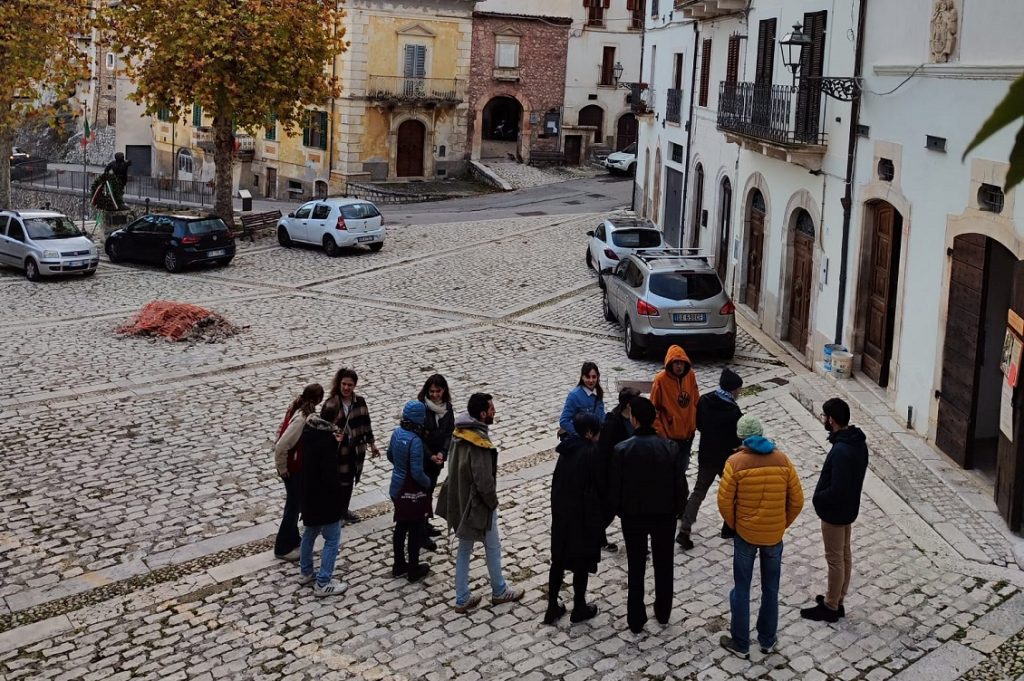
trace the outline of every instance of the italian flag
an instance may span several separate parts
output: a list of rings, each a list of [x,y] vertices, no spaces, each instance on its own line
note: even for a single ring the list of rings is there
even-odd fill
[[[81,139],[81,146],[86,147],[89,142],[94,141],[95,137],[94,133],[91,132],[88,119],[87,113],[83,108],[82,115],[84,125],[83,130],[83,135]]]

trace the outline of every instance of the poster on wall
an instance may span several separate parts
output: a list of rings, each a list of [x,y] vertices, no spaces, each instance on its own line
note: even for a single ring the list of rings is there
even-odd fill
[[[1021,355],[1024,344],[1020,338],[1014,335],[1009,360],[1009,364],[1006,376],[1006,381],[1009,385],[1011,389],[1017,386],[1021,361]]]
[[[1004,376],[1008,375],[1010,360],[1014,337],[1014,335],[1011,329],[1007,327],[1002,349],[1000,369]]]
[[[1013,431],[1013,387],[1009,385],[1009,381],[1002,381],[1002,388],[1000,404],[1000,415],[999,422],[1001,432],[1012,442],[1014,438]]]

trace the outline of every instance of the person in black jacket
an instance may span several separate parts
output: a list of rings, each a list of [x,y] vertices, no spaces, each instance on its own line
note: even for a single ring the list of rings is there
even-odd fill
[[[426,450],[426,457],[424,461],[424,470],[431,481],[430,491],[431,495],[436,487],[439,476],[446,460],[451,443],[455,418],[448,383],[442,374],[432,374],[427,380],[416,398],[426,406],[426,421],[423,428],[423,440]],[[437,546],[432,538],[441,535],[442,531],[433,527],[427,519],[426,523],[424,548],[436,552]]]
[[[332,579],[341,539],[340,521],[345,509],[341,486],[342,478],[339,468],[339,428],[334,424],[340,409],[335,399],[324,404],[319,416],[309,415],[300,440],[303,457],[303,472],[301,479],[300,505],[304,527],[300,548],[300,583],[304,585],[315,582],[314,595],[321,597],[338,595],[346,589],[346,583]],[[324,538],[319,572],[315,575],[313,569],[313,551],[315,540],[321,534]]]
[[[629,405],[632,399],[641,395],[637,389],[630,387],[623,387],[618,394],[618,404],[612,411],[607,414],[602,425],[597,445],[597,451],[601,464],[601,474],[607,480],[608,471],[615,446],[624,441],[633,435],[633,428],[630,418],[630,409]],[[613,542],[608,541],[606,530],[603,534],[602,549],[609,553],[614,553],[618,551],[618,546]],[[614,514],[610,509],[606,509],[606,527],[614,519]]]
[[[566,613],[566,608],[557,600],[566,569],[573,572],[574,605],[570,619],[574,624],[590,619],[597,614],[597,606],[586,603],[586,592],[589,574],[596,572],[604,539],[605,515],[602,499],[600,462],[596,448],[600,425],[596,416],[582,411],[573,417],[573,433],[565,436],[556,448],[559,455],[553,475],[551,491],[551,562],[548,591],[548,607],[543,620],[545,624],[553,624]]]
[[[647,398],[637,397],[630,402],[631,420],[635,435],[615,447],[609,479],[609,496],[612,507],[621,520],[627,555],[628,576],[627,625],[633,633],[641,632],[648,619],[644,602],[644,583],[649,539],[654,572],[655,588],[654,610],[657,620],[665,626],[671,614],[673,595],[673,538],[676,517],[682,512],[687,498],[687,483],[685,474],[687,459],[674,441],[659,437],[653,426],[656,416],[655,406]]]
[[[813,505],[821,521],[823,543],[828,570],[827,593],[816,597],[816,605],[801,610],[801,617],[814,621],[835,622],[845,615],[844,600],[848,590],[852,571],[851,536],[852,525],[858,516],[861,495],[869,457],[865,434],[858,428],[850,425],[850,408],[842,399],[832,398],[825,402],[822,409],[822,422],[829,434],[828,440],[833,445],[825,460],[813,497]]]
[[[718,389],[700,396],[697,406],[697,429],[700,433],[697,478],[682,516],[676,542],[685,550],[692,550],[691,530],[698,514],[699,509],[716,477],[721,477],[727,458],[742,444],[736,433],[737,423],[742,415],[737,401],[743,382],[741,377],[727,367],[721,373]]]

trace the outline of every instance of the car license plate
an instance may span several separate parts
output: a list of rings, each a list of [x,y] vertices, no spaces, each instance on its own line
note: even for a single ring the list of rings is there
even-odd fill
[[[207,253],[208,257],[215,257],[222,256],[226,255],[226,250],[222,249],[218,250],[214,250]]]
[[[371,242],[376,240],[376,237],[372,236],[362,236],[364,237],[359,237],[357,238],[357,242],[361,243],[366,242]]]
[[[706,313],[673,313],[673,323],[690,323],[697,322],[699,323],[706,322]]]

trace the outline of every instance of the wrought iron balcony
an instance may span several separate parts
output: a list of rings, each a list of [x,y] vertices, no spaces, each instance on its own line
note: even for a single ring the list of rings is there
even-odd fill
[[[370,75],[366,95],[370,100],[396,104],[416,104],[457,105],[465,100],[465,81],[452,78],[419,78],[411,77]]]
[[[666,120],[671,123],[680,124],[682,119],[682,111],[683,91],[680,89],[668,89],[666,97]]]
[[[628,83],[630,93],[629,100],[632,114],[640,115],[654,114],[655,93],[654,90],[641,83]]]

